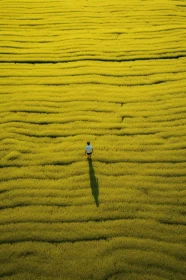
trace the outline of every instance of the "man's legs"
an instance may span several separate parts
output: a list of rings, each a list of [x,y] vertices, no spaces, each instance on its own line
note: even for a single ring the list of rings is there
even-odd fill
[[[91,154],[87,154],[87,159],[91,159]]]

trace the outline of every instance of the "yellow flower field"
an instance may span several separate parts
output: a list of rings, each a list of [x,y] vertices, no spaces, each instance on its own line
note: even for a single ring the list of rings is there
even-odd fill
[[[80,0],[59,1],[55,0],[0,0],[0,215],[0,279],[7,280],[186,280],[186,74],[186,2],[182,0],[116,0],[112,1]],[[87,160],[84,150],[87,140],[95,147],[91,160]]]

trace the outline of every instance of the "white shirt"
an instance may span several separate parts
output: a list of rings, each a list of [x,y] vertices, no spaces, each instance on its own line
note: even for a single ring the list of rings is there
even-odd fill
[[[91,145],[87,145],[85,148],[86,152],[88,153],[92,153],[92,151],[93,147]]]

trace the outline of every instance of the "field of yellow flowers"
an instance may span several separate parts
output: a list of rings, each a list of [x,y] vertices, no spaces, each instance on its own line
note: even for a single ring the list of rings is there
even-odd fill
[[[91,0],[41,0],[0,0],[0,279],[5,280],[180,280],[186,280],[186,77],[186,2],[182,0],[105,0],[101,1]],[[93,160],[87,160],[84,150],[87,140],[94,146]]]

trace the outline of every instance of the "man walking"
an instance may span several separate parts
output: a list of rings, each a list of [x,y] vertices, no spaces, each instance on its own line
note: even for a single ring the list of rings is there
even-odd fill
[[[91,159],[91,156],[93,152],[93,148],[91,144],[90,146],[90,142],[87,142],[87,146],[85,148],[85,155],[87,155],[87,159]]]

